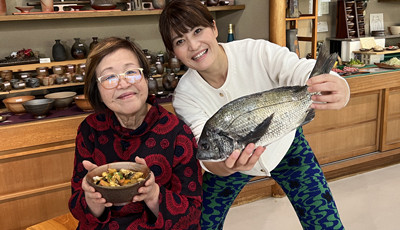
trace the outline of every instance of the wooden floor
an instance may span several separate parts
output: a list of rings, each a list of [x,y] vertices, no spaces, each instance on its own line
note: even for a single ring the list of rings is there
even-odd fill
[[[63,215],[41,223],[28,227],[27,230],[75,230],[78,224],[78,221],[72,216],[73,215],[69,213],[64,215]]]

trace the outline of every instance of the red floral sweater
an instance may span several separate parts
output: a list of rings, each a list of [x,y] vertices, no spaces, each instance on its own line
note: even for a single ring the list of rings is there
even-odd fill
[[[196,141],[189,127],[176,117],[159,105],[153,104],[140,127],[135,130],[127,129],[121,126],[113,112],[109,110],[104,113],[95,113],[88,116],[79,126],[76,141],[76,147],[73,176],[71,181],[72,195],[69,201],[69,208],[74,217],[79,220],[79,229],[200,229],[199,221],[201,213],[202,190],[201,185],[202,179],[200,166],[195,157],[197,149]],[[160,186],[159,207],[159,213],[156,217],[143,202],[130,203],[124,206],[114,206],[106,209],[100,218],[93,217],[86,204],[84,193],[81,187],[82,180],[87,173],[82,164],[82,160],[88,160],[99,166],[107,163],[119,161],[133,161],[136,156],[143,157],[155,176],[156,183]]]

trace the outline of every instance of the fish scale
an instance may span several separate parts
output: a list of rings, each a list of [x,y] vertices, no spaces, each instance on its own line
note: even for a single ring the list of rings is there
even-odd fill
[[[206,123],[204,127],[198,143],[199,148],[196,156],[199,160],[218,161],[225,160],[234,150],[238,149],[243,150],[247,144],[254,143],[258,146],[266,146],[294,130],[298,127],[311,121],[314,117],[314,110],[309,107],[312,103],[311,96],[313,95],[307,91],[307,86],[286,86],[241,97],[228,103],[220,108]],[[309,77],[311,77],[325,73],[329,73],[337,58],[337,54],[329,54],[328,49],[323,49],[320,53],[315,66]]]

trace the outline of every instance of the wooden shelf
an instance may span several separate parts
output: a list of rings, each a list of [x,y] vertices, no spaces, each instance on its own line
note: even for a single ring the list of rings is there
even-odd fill
[[[127,11],[89,11],[85,12],[85,11],[72,12],[48,13],[36,14],[12,15],[0,16],[0,22],[5,21],[13,21],[36,20],[42,20],[63,19],[86,18],[114,17],[134,16],[157,15],[161,14],[162,9],[155,9],[153,10],[149,10]],[[215,12],[220,11],[228,11],[241,10],[245,9],[245,5],[230,5],[226,6],[218,6],[208,7],[209,11]]]
[[[287,18],[284,20],[288,21],[292,21],[307,20],[311,20],[316,18],[317,16],[309,14],[303,14],[305,15],[300,15],[300,17],[296,18]]]
[[[29,71],[36,70],[37,67],[51,67],[57,65],[78,64],[85,63],[86,61],[86,59],[77,59],[73,60],[70,60],[58,62],[43,63],[39,63],[20,65],[6,66],[0,67],[0,71],[5,70],[13,70],[11,71],[16,72]]]
[[[84,83],[83,82],[79,82],[77,83],[72,83],[60,84],[56,84],[49,86],[42,86],[34,88],[29,88],[13,90],[4,92],[0,92],[0,95],[15,94],[13,93],[29,92],[39,90],[43,90],[56,88],[67,87],[74,86],[78,86],[82,85],[83,87]]]
[[[317,0],[313,0],[312,2],[313,6],[313,13],[311,14],[303,14],[299,16],[301,17],[295,18],[290,18],[286,17],[285,20],[288,25],[289,29],[298,29],[298,22],[301,21],[305,20],[309,20],[313,23],[312,24],[311,36],[308,37],[300,36],[297,37],[298,41],[309,42],[311,42],[311,57],[316,60],[317,44],[317,33],[318,15],[317,17],[318,11],[318,4]]]
[[[396,50],[388,50],[380,52],[370,51],[367,52],[363,51],[365,52],[361,51],[353,51],[353,53],[363,54],[372,55],[380,55],[389,54],[400,53],[400,49]]]

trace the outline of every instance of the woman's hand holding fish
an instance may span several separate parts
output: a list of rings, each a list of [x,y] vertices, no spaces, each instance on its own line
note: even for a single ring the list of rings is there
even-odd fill
[[[86,180],[86,176],[85,176],[82,181],[82,189],[84,190],[86,202],[90,209],[92,213],[95,217],[99,217],[104,212],[105,208],[105,207],[109,207],[112,206],[112,203],[107,203],[106,201],[99,192],[96,192],[94,188],[90,186]],[[89,171],[90,170],[97,167],[98,166],[86,160],[85,160],[82,162],[85,169]]]
[[[310,98],[315,102],[311,106],[311,108],[325,110],[335,110],[345,107],[350,97],[350,90],[346,80],[340,77],[334,75],[328,74],[323,74],[311,78],[307,81],[308,91],[312,93],[317,92],[321,92],[321,95],[314,95]]]
[[[225,161],[217,162],[203,162],[206,167],[214,174],[221,176],[228,176],[239,171],[247,171],[252,169],[258,160],[261,155],[265,150],[265,147],[260,146],[256,148],[254,144],[250,142],[246,147],[240,154],[240,150],[235,150]]]

